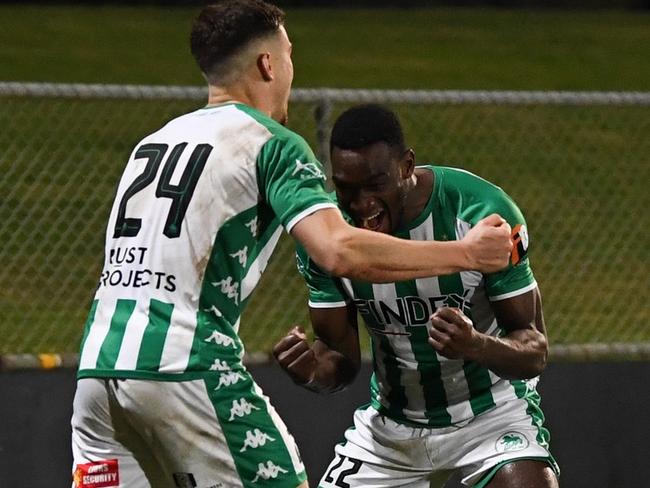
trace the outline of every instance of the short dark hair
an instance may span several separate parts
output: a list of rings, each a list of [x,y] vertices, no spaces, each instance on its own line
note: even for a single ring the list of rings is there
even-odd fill
[[[341,114],[334,124],[331,135],[330,144],[330,149],[336,147],[340,149],[358,149],[379,142],[384,142],[390,147],[400,151],[406,150],[402,128],[400,123],[395,113],[389,109],[379,104],[363,104],[351,108]]]
[[[221,66],[231,58],[238,51],[253,41],[276,32],[284,22],[285,16],[284,12],[277,7],[262,0],[224,0],[204,7],[194,21],[191,32],[190,39],[191,52],[202,72],[211,80],[215,68]]]

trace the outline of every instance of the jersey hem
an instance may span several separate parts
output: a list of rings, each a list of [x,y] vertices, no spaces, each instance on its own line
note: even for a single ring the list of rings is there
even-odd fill
[[[285,227],[288,233],[290,233],[292,229],[299,221],[317,211],[322,209],[329,208],[334,208],[338,210],[338,207],[333,203],[320,203],[311,206],[304,210],[300,212],[289,220]]]
[[[164,373],[143,371],[121,370],[106,370],[84,369],[77,372],[77,379],[92,378],[109,378],[132,379],[137,379],[157,381],[188,381],[202,379],[212,374],[212,371],[202,371],[179,373]]]
[[[513,297],[518,296],[534,289],[537,287],[537,282],[534,280],[532,283],[522,288],[513,291],[498,295],[494,296],[490,296],[487,298],[491,301],[498,301]]]

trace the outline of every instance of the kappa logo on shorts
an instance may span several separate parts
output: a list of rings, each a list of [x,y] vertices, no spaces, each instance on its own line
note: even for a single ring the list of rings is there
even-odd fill
[[[522,434],[516,431],[512,431],[504,434],[496,441],[495,448],[497,452],[506,452],[523,450],[529,446],[529,442],[527,438]]]
[[[268,460],[266,464],[264,463],[258,463],[258,470],[255,478],[251,482],[256,484],[259,480],[261,478],[265,480],[273,479],[277,478],[280,473],[288,473],[288,471],[279,466],[275,465],[272,461]]]
[[[243,446],[240,450],[240,452],[245,452],[249,448],[254,449],[265,445],[267,441],[272,442],[276,440],[271,437],[266,433],[262,432],[260,429],[256,428],[253,430],[248,430],[246,433],[246,438]]]
[[[77,464],[76,468],[73,475],[73,479],[75,488],[101,488],[118,487],[120,483],[119,478],[119,468],[117,459],[111,459],[81,464]]]

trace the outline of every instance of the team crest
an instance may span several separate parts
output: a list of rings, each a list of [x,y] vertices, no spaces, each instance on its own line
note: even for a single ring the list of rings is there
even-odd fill
[[[516,431],[512,431],[504,434],[496,441],[495,448],[497,452],[507,452],[523,450],[529,446],[529,442],[527,438],[522,434]]]

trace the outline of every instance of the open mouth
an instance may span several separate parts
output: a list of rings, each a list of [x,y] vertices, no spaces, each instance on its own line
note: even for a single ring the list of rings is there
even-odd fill
[[[384,213],[383,211],[379,211],[371,215],[360,219],[361,227],[365,229],[374,231],[378,230],[381,226],[383,221]]]

